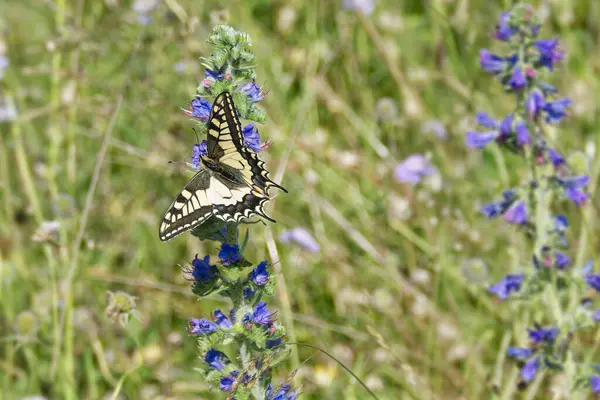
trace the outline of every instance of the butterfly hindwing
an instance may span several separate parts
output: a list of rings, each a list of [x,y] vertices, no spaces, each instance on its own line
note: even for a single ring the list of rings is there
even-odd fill
[[[200,170],[185,186],[168,208],[165,213],[159,229],[159,236],[162,241],[166,241],[188,230],[192,229],[206,220],[214,214],[213,204],[210,197],[211,175],[205,170]]]

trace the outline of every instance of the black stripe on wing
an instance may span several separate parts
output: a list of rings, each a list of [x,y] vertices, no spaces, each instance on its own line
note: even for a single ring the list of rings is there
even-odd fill
[[[214,216],[227,222],[238,222],[245,218],[249,218],[255,215],[258,215],[272,222],[277,222],[265,214],[264,208],[264,204],[270,199],[267,197],[256,196],[254,193],[249,193],[243,197],[242,201],[232,205],[214,205]]]

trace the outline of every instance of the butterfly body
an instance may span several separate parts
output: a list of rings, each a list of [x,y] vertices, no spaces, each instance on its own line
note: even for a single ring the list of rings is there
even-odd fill
[[[229,92],[222,92],[215,100],[208,123],[207,152],[201,156],[201,169],[185,186],[166,211],[159,229],[159,236],[162,241],[166,241],[199,225],[213,216],[227,222],[238,222],[255,214],[274,222],[265,214],[263,206],[269,200],[268,189],[273,186],[285,191],[283,187],[276,184],[268,178],[268,172],[264,167],[264,162],[243,144],[241,125],[234,106],[232,97]]]

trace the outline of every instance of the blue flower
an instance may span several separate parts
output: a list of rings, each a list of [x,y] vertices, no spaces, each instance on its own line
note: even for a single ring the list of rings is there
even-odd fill
[[[521,375],[522,379],[526,382],[528,382],[532,381],[535,377],[537,373],[540,366],[540,362],[538,358],[539,357],[533,357],[527,361],[521,371]]]
[[[204,72],[205,76],[205,79],[220,80],[222,80],[224,76],[225,75],[221,72],[216,70],[212,70],[208,68],[205,68]]]
[[[205,283],[215,278],[215,274],[217,271],[216,266],[210,264],[210,257],[206,255],[203,259],[199,259],[197,253],[195,258],[192,262],[192,267],[191,274],[193,278],[197,281],[201,283]]]
[[[565,254],[561,252],[556,252],[555,255],[555,264],[557,268],[562,269],[563,269],[567,267],[572,263],[572,259]]]
[[[516,198],[515,190],[505,190],[503,193],[503,200],[489,203],[481,207],[479,211],[483,213],[486,217],[491,219],[503,214],[508,208]]]
[[[512,130],[513,115],[511,114],[507,115],[500,123],[486,113],[482,111],[477,114],[476,120],[478,124],[484,127],[493,129],[492,131],[482,132],[467,132],[466,139],[466,143],[468,147],[480,149],[484,147],[495,139],[501,140],[506,138],[511,134]]]
[[[546,121],[549,123],[556,123],[560,121],[564,117],[567,115],[565,109],[571,105],[572,101],[568,98],[562,98],[564,99],[557,100],[553,102],[548,102],[544,104],[543,109],[546,114]]]
[[[533,344],[537,344],[541,342],[551,343],[555,340],[559,333],[559,328],[541,328],[537,329],[532,329],[528,330],[529,332],[529,336]]]
[[[269,276],[267,269],[267,261],[263,261],[251,272],[250,276],[255,285],[260,286],[264,286],[267,282],[268,284]]]
[[[594,321],[599,322],[600,322],[600,309],[598,309],[593,312],[593,317]]]
[[[557,168],[564,164],[565,160],[559,153],[554,150],[550,148],[548,148],[548,156],[550,159],[553,165]]]
[[[243,135],[244,144],[255,152],[260,152],[262,149],[262,144],[260,140],[259,132],[258,131],[253,124],[250,123],[245,126],[242,131]]]
[[[221,261],[224,265],[230,265],[235,263],[241,260],[241,256],[239,252],[239,248],[238,245],[231,245],[227,243],[223,243],[219,252],[218,256]]]
[[[512,358],[522,359],[526,359],[530,357],[533,353],[533,350],[527,348],[513,347],[509,347],[507,351],[507,355]]]
[[[282,242],[287,243],[295,243],[299,245],[306,250],[312,253],[318,253],[320,250],[320,245],[314,238],[308,230],[300,227],[285,231],[279,235],[278,239]]]
[[[408,183],[414,185],[418,183],[426,176],[433,175],[436,171],[436,169],[432,167],[431,162],[425,157],[419,154],[412,154],[403,161],[398,164],[395,168],[394,173],[396,180],[402,183]]]
[[[527,99],[526,103],[526,107],[530,121],[534,119],[538,116],[542,109],[545,103],[544,95],[538,90],[534,88],[531,92]]]
[[[566,216],[562,215],[559,215],[555,217],[555,223],[554,221],[555,230],[559,232],[563,232],[568,226],[568,220]]]
[[[211,104],[205,100],[198,96],[196,96],[190,103],[190,110],[184,110],[185,114],[199,119],[201,122],[207,122],[209,118],[211,110]]]
[[[254,81],[245,84],[240,87],[240,91],[241,93],[246,95],[251,99],[253,103],[259,102],[263,99],[265,95],[262,91],[260,87],[258,87]]]
[[[271,314],[267,307],[266,302],[260,302],[255,306],[252,317],[252,322],[256,323],[260,325],[266,325],[270,323],[270,318]]]
[[[237,370],[233,370],[228,376],[224,377],[220,380],[220,390],[224,391],[225,392],[229,392],[233,389],[233,385],[235,384],[237,376],[240,374]]]
[[[528,218],[526,205],[523,201],[519,201],[504,213],[504,220],[509,223],[518,225],[522,225],[526,223]]]
[[[257,291],[248,286],[243,288],[243,293],[244,299],[248,301],[249,300],[253,297],[256,292]]]
[[[563,60],[565,54],[559,49],[558,44],[559,44],[558,39],[544,39],[534,42],[535,46],[539,52],[539,59],[538,63],[540,66],[548,68],[550,70],[552,70],[556,62]]]
[[[9,60],[8,57],[5,56],[0,54],[0,80],[2,80],[4,74],[4,70],[8,68],[9,64]]]
[[[522,89],[526,86],[527,82],[527,80],[523,72],[522,67],[518,66],[516,66],[513,70],[513,72],[509,80],[508,79],[508,83],[514,91],[518,91]]]
[[[201,167],[201,160],[202,156],[204,156],[208,154],[207,144],[207,140],[203,140],[200,144],[194,144],[191,159],[191,163],[193,168],[198,169],[202,168]]]
[[[222,371],[225,367],[224,363],[229,362],[225,354],[219,351],[214,349],[209,349],[205,356],[204,361],[208,363],[210,367],[217,370]]]
[[[502,280],[488,288],[489,292],[495,295],[501,300],[505,300],[511,293],[519,291],[521,287],[524,280],[524,274],[512,274],[505,276]]]
[[[225,315],[222,311],[218,310],[215,310],[214,315],[215,319],[215,323],[220,327],[225,329],[229,329],[233,327],[233,326],[229,319]]]
[[[291,391],[291,385],[283,385],[279,388],[277,392],[275,393],[270,383],[267,387],[265,394],[265,400],[293,400],[297,399],[298,394],[294,391]]]
[[[596,274],[586,274],[585,278],[586,282],[590,287],[599,292],[600,292],[600,275]]]
[[[280,345],[282,341],[281,337],[277,337],[279,338],[271,339],[267,339],[265,342],[265,344],[266,348],[270,349]]]
[[[482,49],[480,52],[480,56],[479,59],[481,67],[486,71],[493,74],[497,74],[505,70],[511,63],[512,58],[506,58],[498,56],[486,49]]]
[[[590,388],[592,392],[592,393],[596,394],[600,393],[600,376],[596,375],[593,375],[589,377]]]
[[[557,181],[565,190],[565,194],[577,205],[580,206],[585,204],[589,197],[589,195],[583,191],[584,187],[589,184],[589,176],[585,175],[580,176],[559,178]]]
[[[516,125],[516,127],[517,143],[522,146],[523,145],[530,143],[531,140],[527,126],[523,121],[519,121]]]
[[[494,36],[497,40],[505,41],[509,40],[511,37],[517,33],[517,29],[511,25],[510,20],[510,12],[506,12],[501,14],[499,22],[496,27],[496,30]]]
[[[193,335],[204,335],[209,334],[214,332],[218,329],[216,324],[203,318],[198,319],[190,318],[188,325],[188,332]]]

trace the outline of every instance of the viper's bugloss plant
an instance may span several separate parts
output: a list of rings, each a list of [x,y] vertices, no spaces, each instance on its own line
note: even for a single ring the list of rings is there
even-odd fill
[[[580,154],[565,158],[566,149],[559,148],[547,134],[550,125],[555,125],[570,114],[571,99],[559,96],[557,89],[547,81],[557,65],[564,59],[564,53],[557,38],[540,38],[541,25],[530,6],[520,5],[501,15],[493,37],[504,46],[501,54],[484,49],[480,53],[480,65],[514,98],[514,110],[507,115],[493,116],[481,110],[475,118],[484,131],[466,133],[466,145],[472,148],[482,149],[493,143],[508,152],[517,154],[528,167],[528,176],[523,177],[521,186],[506,189],[497,199],[481,207],[480,212],[488,218],[502,218],[527,238],[531,250],[530,261],[516,273],[510,273],[487,290],[500,300],[520,300],[538,320],[528,327],[529,347],[509,347],[508,356],[520,363],[521,386],[525,386],[544,371],[548,374],[565,373],[568,383],[567,391],[586,389],[600,394],[600,374],[572,344],[578,332],[595,327],[598,320],[586,293],[590,289],[600,292],[600,275],[592,274],[592,263],[574,265],[567,239],[568,219],[560,213],[561,208],[585,206],[589,198],[586,188],[590,180]],[[543,314],[536,311],[541,304],[545,310]]]
[[[249,240],[248,229],[241,241],[239,224],[220,220],[213,216],[191,232],[201,240],[209,240],[221,243],[217,258],[197,255],[184,270],[186,277],[192,284],[192,292],[201,298],[211,294],[218,294],[229,299],[232,306],[222,310],[214,310],[212,315],[189,319],[188,331],[197,341],[202,365],[198,370],[209,383],[223,392],[226,399],[294,400],[298,393],[287,384],[273,385],[271,381],[273,368],[288,356],[290,351],[285,342],[285,329],[277,320],[277,315],[269,309],[266,300],[274,294],[275,278],[269,262],[252,263],[243,256]],[[258,123],[266,122],[266,113],[257,105],[264,97],[264,91],[255,83],[254,57],[249,36],[226,26],[216,26],[209,40],[213,52],[210,57],[203,59],[204,77],[185,113],[199,122],[198,129],[200,135],[206,132],[211,109],[211,99],[228,90],[232,94],[239,117]],[[256,124],[250,123],[243,128],[243,139],[246,146],[256,152],[264,150],[269,143],[261,143]],[[205,140],[193,146],[190,167],[197,169],[201,168],[200,158],[207,153],[207,144]]]

